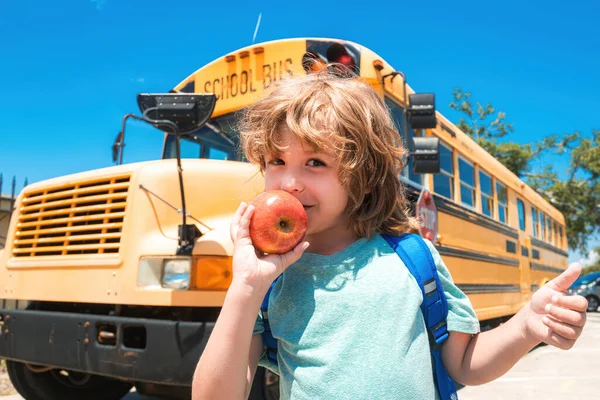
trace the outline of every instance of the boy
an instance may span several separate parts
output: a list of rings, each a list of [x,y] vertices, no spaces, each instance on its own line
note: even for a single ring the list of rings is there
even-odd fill
[[[247,398],[258,363],[280,374],[281,399],[432,399],[436,397],[428,339],[421,311],[422,294],[415,280],[380,234],[400,235],[418,230],[418,222],[410,215],[400,180],[404,151],[385,106],[371,87],[356,80],[323,73],[281,82],[270,95],[249,108],[241,125],[242,145],[249,161],[259,165],[264,174],[266,190],[286,190],[301,201],[307,211],[308,227],[304,241],[286,255],[260,255],[252,245],[248,230],[254,207],[241,204],[232,221],[231,236],[234,243],[233,280],[215,328],[198,364],[193,383],[193,399],[236,399]],[[448,340],[443,344],[442,358],[451,378],[465,385],[476,385],[495,380],[511,368],[525,353],[542,341],[567,350],[575,343],[585,323],[586,300],[579,296],[567,296],[562,293],[578,277],[581,267],[576,264],[535,293],[530,303],[508,322],[491,331],[480,333],[478,321],[467,297],[456,286],[434,246],[428,241],[448,302]],[[278,340],[278,366],[265,360],[261,333],[264,329],[259,309],[270,284],[283,273],[270,294],[269,319],[272,333]]]

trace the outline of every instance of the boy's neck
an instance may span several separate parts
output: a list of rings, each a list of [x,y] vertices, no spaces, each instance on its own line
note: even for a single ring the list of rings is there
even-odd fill
[[[358,240],[359,238],[357,234],[351,229],[348,230],[338,231],[329,230],[312,235],[305,236],[304,240],[309,242],[310,244],[306,252],[323,255],[332,255],[339,252]]]

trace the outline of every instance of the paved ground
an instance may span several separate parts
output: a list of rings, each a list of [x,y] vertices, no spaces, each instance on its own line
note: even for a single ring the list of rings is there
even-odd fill
[[[572,349],[565,351],[549,346],[542,346],[535,349],[523,358],[504,376],[493,382],[477,387],[466,387],[458,391],[459,400],[477,400],[481,399],[492,400],[508,399],[529,400],[537,399],[554,400],[583,400],[600,398],[600,313],[588,313],[588,321],[580,338]]]
[[[459,390],[458,395],[460,400],[503,400],[507,399],[530,400],[538,399],[551,400],[576,400],[598,399],[600,388],[600,313],[588,313],[588,322],[580,339],[572,349],[565,351],[548,346],[540,346],[532,351],[522,359],[504,376],[493,382],[477,387],[466,387]],[[132,392],[123,400],[161,400],[155,398],[145,397]],[[24,400],[18,395],[0,396],[0,400]]]
[[[138,395],[137,393],[133,392],[132,392],[122,399],[123,400],[162,400],[157,398]],[[8,396],[0,396],[0,400],[23,400],[23,397],[22,397],[18,395],[10,395]]]

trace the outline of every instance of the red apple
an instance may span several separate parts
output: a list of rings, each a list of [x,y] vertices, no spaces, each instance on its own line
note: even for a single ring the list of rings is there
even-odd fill
[[[254,246],[262,252],[272,254],[282,254],[291,250],[303,240],[307,227],[307,219],[306,212],[301,202],[288,192],[281,190],[264,191],[254,198],[250,204],[254,206],[255,210],[250,222],[250,236]]]

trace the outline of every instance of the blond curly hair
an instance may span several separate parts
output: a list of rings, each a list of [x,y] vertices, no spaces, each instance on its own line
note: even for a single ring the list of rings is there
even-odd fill
[[[248,160],[259,166],[263,173],[265,168],[265,156],[280,154],[284,148],[278,137],[278,133],[284,126],[302,143],[316,149],[330,148],[339,160],[338,179],[349,194],[347,210],[354,232],[360,237],[371,237],[374,232],[395,235],[406,232],[417,232],[419,228],[418,220],[411,216],[410,205],[399,177],[405,165],[404,158],[406,153],[387,108],[374,89],[351,74],[336,74],[330,69],[305,76],[278,81],[267,95],[247,108],[243,113],[240,123],[241,148]]]

